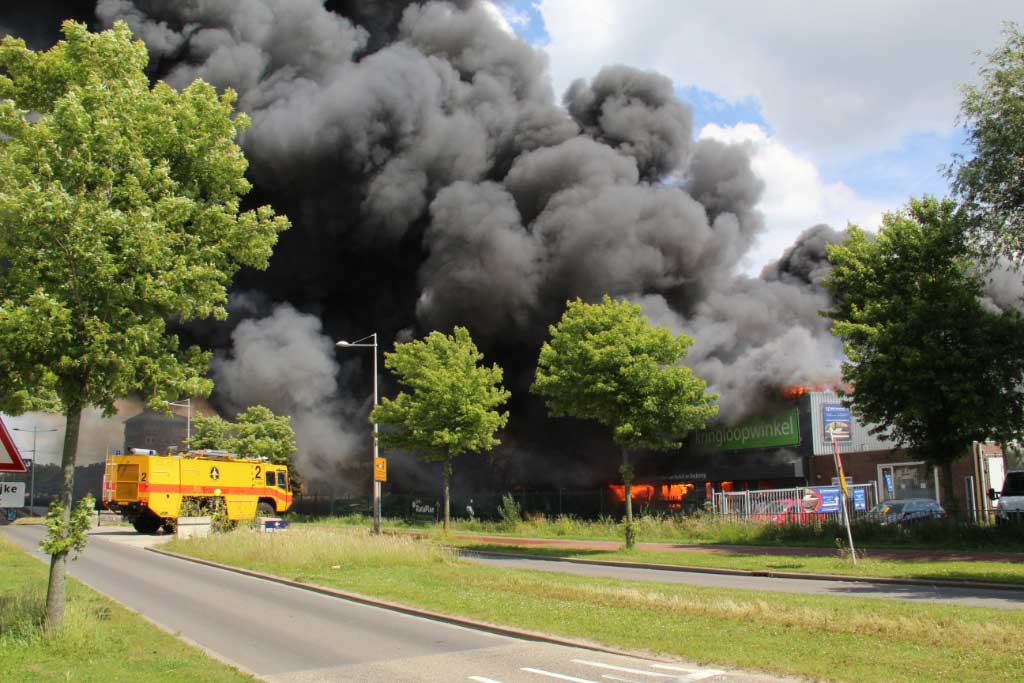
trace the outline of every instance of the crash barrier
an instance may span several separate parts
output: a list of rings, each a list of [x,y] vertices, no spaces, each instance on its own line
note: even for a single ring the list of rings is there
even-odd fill
[[[838,505],[840,486],[806,487],[714,493],[712,508],[716,514],[746,519],[765,519],[769,521],[785,521],[790,518],[794,521],[839,519],[841,511]],[[856,484],[848,486],[850,494],[847,500],[847,508],[853,518],[866,513],[878,502],[874,484]]]

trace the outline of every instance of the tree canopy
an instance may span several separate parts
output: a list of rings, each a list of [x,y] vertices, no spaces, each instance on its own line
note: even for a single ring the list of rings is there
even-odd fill
[[[627,522],[632,522],[630,449],[641,448],[667,450],[680,447],[682,440],[690,430],[703,428],[708,420],[717,414],[717,395],[706,393],[707,384],[681,363],[693,341],[686,334],[674,335],[667,328],[652,326],[639,306],[626,301],[615,301],[606,295],[600,304],[587,304],[580,300],[570,301],[560,321],[549,328],[550,338],[541,348],[532,392],[544,396],[551,416],[568,416],[595,421],[611,430],[612,440],[624,450],[622,472],[626,488]]]
[[[962,208],[968,219],[965,226],[987,255],[1002,254],[1021,264],[1024,260],[1024,36],[1017,25],[1008,22],[1004,28],[1005,43],[986,56],[987,60],[979,70],[980,82],[963,86],[960,123],[965,124],[970,155],[957,157],[950,169],[953,180],[953,189],[962,202]]]
[[[963,239],[963,219],[952,200],[911,200],[906,210],[887,214],[877,238],[852,225],[846,242],[828,248],[832,271],[825,283],[835,300],[827,315],[834,321],[833,332],[842,339],[848,360],[843,365],[843,378],[853,386],[852,408],[861,420],[875,425],[918,457],[944,470],[945,497],[953,503],[950,465],[975,440],[1016,438],[1024,424],[1024,321],[1016,310],[996,311],[982,303],[983,283],[976,261]]]
[[[454,457],[469,452],[487,452],[500,443],[494,434],[508,423],[508,412],[498,411],[511,395],[502,385],[503,371],[497,364],[487,367],[479,364],[483,359],[466,328],[456,327],[450,336],[434,330],[424,339],[396,345],[393,352],[385,353],[385,366],[397,376],[399,384],[405,387],[394,400],[384,397],[371,414],[370,420],[388,429],[379,433],[381,446],[413,452],[421,461],[442,463],[444,494],[444,527],[447,531],[450,514],[450,482]]]
[[[179,92],[162,82],[151,86],[146,75],[147,51],[123,22],[97,35],[71,21],[63,23],[64,39],[46,52],[31,52],[20,39],[6,37],[0,45],[0,203],[0,372],[5,381],[0,393],[0,410],[16,413],[38,406],[37,397],[57,397],[66,417],[61,498],[67,524],[82,407],[95,405],[112,415],[116,399],[137,393],[158,409],[162,401],[209,394],[211,383],[203,377],[209,356],[197,347],[182,348],[166,321],[225,316],[226,287],[240,266],[266,267],[278,234],[289,223],[267,206],[241,212],[239,199],[251,189],[244,175],[248,163],[234,140],[249,123],[245,115],[233,116],[233,91],[218,95],[211,85],[198,81]],[[57,625],[62,617],[65,551],[53,556],[47,607],[47,628]]]
[[[262,456],[277,464],[290,464],[291,457],[297,450],[290,416],[277,416],[268,408],[259,405],[250,407],[238,415],[233,423],[216,416],[196,416],[192,422],[193,432],[188,447],[226,450],[247,457]]]

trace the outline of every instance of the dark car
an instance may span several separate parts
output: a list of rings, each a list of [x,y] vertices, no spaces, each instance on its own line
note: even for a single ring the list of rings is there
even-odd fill
[[[937,501],[932,499],[896,499],[880,503],[872,508],[868,513],[867,518],[883,525],[890,524],[904,524],[933,519],[941,519],[946,517],[947,513]]]

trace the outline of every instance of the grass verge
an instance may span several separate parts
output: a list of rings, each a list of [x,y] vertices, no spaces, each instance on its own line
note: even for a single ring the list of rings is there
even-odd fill
[[[484,552],[510,553],[541,558],[565,557],[575,559],[616,561],[741,570],[840,575],[867,578],[889,578],[986,582],[1024,585],[1024,563],[881,560],[871,558],[870,551],[860,557],[856,566],[850,560],[837,557],[812,557],[762,554],[756,553],[721,553],[696,550],[691,552],[635,550],[601,551],[529,546],[525,545],[484,543],[454,539],[448,541],[453,547]]]
[[[982,671],[986,681],[1024,681],[1024,613],[884,600],[794,595],[578,577],[544,572],[499,569],[473,564],[428,541],[398,536],[382,537],[295,526],[290,533],[263,535],[241,530],[225,536],[170,542],[168,550],[479,620],[599,642],[611,646],[674,655],[717,666],[733,666],[835,681],[926,683],[976,679]]]
[[[838,541],[845,543],[846,535],[845,526],[832,522],[809,524],[784,524],[764,523],[700,513],[691,515],[638,515],[636,519],[640,542],[664,542],[690,544],[712,544],[835,548]],[[885,526],[865,521],[854,522],[853,532],[857,547],[884,549],[889,548],[976,551],[1024,552],[1024,536],[1019,528],[1003,528],[949,520],[936,520],[909,526]],[[450,533],[459,533],[555,539],[623,541],[623,529],[620,521],[609,516],[590,521],[563,515],[554,517],[535,516],[512,524],[487,520],[452,519]],[[296,521],[328,526],[368,528],[372,520],[359,514],[339,517],[319,518],[295,517]],[[406,522],[402,520],[385,518],[382,528],[395,531],[417,530],[433,534],[440,534],[440,524]]]
[[[240,682],[257,680],[213,659],[157,628],[141,617],[69,578],[64,624],[58,632],[46,635],[42,630],[47,577],[46,566],[30,556],[6,538],[0,536],[0,678],[7,683],[27,683],[77,681],[83,682],[138,681],[176,683],[182,681]]]

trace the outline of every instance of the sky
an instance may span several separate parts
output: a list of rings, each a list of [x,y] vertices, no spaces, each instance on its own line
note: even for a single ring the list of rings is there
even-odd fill
[[[877,228],[884,212],[901,208],[911,196],[948,194],[948,182],[941,168],[964,149],[964,133],[957,126],[961,84],[974,80],[983,56],[1001,44],[1003,21],[1024,22],[1024,4],[1018,0],[988,0],[982,3],[946,0],[859,0],[850,4],[809,0],[720,0],[713,2],[639,0],[495,0],[510,29],[548,54],[553,86],[559,97],[575,78],[592,78],[603,65],[619,63],[657,71],[672,78],[678,96],[694,108],[694,135],[750,144],[754,148],[753,167],[767,184],[762,203],[767,229],[742,265],[752,275],[778,256],[806,228],[822,222],[841,229],[851,222],[867,229]]]

